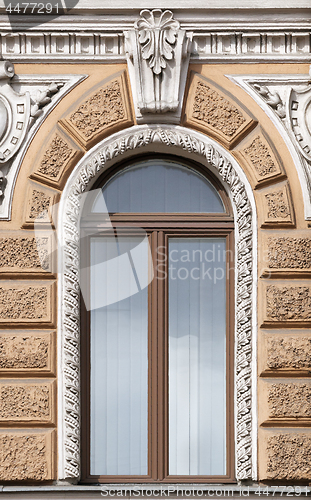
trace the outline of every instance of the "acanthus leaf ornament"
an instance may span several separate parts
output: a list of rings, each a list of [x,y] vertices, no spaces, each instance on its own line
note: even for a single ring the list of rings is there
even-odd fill
[[[167,10],[163,12],[159,9],[154,9],[153,11],[145,10],[141,11],[141,17],[135,24],[135,28],[139,31],[138,40],[142,48],[142,55],[143,59],[147,60],[149,66],[156,75],[160,74],[167,64],[166,60],[172,60],[174,56],[174,49],[173,47],[176,42],[177,35],[180,25],[178,21],[173,19],[173,15],[171,11]]]
[[[185,85],[189,63],[192,33],[188,33],[180,28],[180,23],[174,19],[172,12],[168,10],[163,11],[159,9],[149,10],[143,9],[140,14],[140,18],[134,23],[134,28],[124,33],[125,37],[128,67],[133,93],[136,116],[138,122],[158,121],[158,114],[166,113],[166,121],[179,122]]]

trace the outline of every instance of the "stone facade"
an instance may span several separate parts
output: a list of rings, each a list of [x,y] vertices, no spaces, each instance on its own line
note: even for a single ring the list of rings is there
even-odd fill
[[[115,62],[123,50],[120,36],[111,35],[103,42],[100,34],[85,35],[83,44],[75,35],[70,35],[63,56],[75,57],[88,38],[94,45],[92,64],[81,60],[71,59],[71,66],[62,65],[60,80],[65,72],[83,76],[76,85],[68,87],[57,102],[47,95],[51,105],[43,116],[17,167],[11,214],[0,222],[0,481],[31,485],[64,479],[76,482],[80,471],[79,438],[79,339],[76,333],[79,326],[77,276],[68,264],[65,276],[68,292],[63,302],[58,302],[57,293],[64,299],[53,253],[50,225],[57,227],[57,217],[50,212],[64,193],[72,203],[68,220],[79,220],[76,199],[90,180],[98,182],[99,170],[117,166],[118,160],[157,153],[176,155],[190,159],[213,171],[230,190],[237,224],[247,230],[236,243],[239,254],[246,256],[242,265],[237,265],[236,283],[241,289],[234,314],[239,334],[239,349],[234,353],[238,383],[235,387],[235,413],[244,416],[236,421],[235,434],[244,444],[233,452],[237,458],[237,480],[270,482],[275,485],[285,481],[311,482],[310,451],[311,387],[308,379],[311,369],[311,288],[307,279],[311,270],[311,248],[310,227],[304,211],[303,185],[297,171],[298,161],[285,137],[287,103],[283,101],[286,93],[262,84],[249,84],[249,92],[234,82],[229,73],[234,70],[234,77],[271,75],[285,70],[268,63],[255,69],[255,64],[228,64],[200,59],[191,63],[185,81],[181,117],[163,112],[136,115],[125,57]],[[89,158],[91,149],[110,136],[114,136],[108,148],[104,142],[91,162],[86,163],[76,184],[67,191],[67,182],[82,157]],[[221,49],[224,57],[231,57],[212,32],[204,48],[212,59]],[[66,388],[58,378],[66,369],[70,384],[65,404],[73,411],[64,412],[61,405]],[[308,75],[307,64],[286,65],[289,76]],[[104,65],[96,57],[113,40],[119,52],[111,52]],[[273,35],[259,34],[260,43],[273,55]],[[28,63],[33,81],[40,80],[44,65]],[[54,34],[43,36],[46,51],[57,45]],[[67,252],[72,262],[77,258],[72,238],[67,238]],[[0,172],[0,201],[9,196]],[[258,361],[258,393],[253,380],[255,371],[251,362]],[[61,70],[52,62],[44,71],[55,75]],[[257,287],[256,265],[251,272],[251,265],[258,261],[258,292],[252,289],[252,277]],[[66,335],[66,366],[59,347]],[[287,33],[287,56],[296,39]],[[237,51],[243,50],[243,39],[235,32]],[[253,201],[252,209],[245,209],[246,192]],[[26,78],[21,64],[15,83]],[[30,44],[28,34],[22,34],[18,43]],[[67,442],[63,425],[73,430]],[[307,172],[309,159],[299,157]],[[247,388],[248,396],[237,401],[237,392],[244,395]],[[257,226],[252,225],[251,212],[257,216]],[[212,138],[220,148],[209,149],[205,144],[214,144]],[[165,58],[166,69],[175,62]],[[155,128],[163,130],[155,140]],[[231,169],[235,159],[240,169]],[[254,259],[247,260],[251,247]],[[154,83],[163,76],[152,75]],[[65,305],[66,314],[57,318]],[[197,130],[206,141],[199,141]],[[276,113],[276,122],[271,119],[271,113]],[[157,95],[158,103],[166,97]],[[63,231],[71,232],[69,223]],[[34,31],[31,38],[42,35]],[[202,218],[201,227],[208,231]],[[57,423],[57,407],[61,415]]]

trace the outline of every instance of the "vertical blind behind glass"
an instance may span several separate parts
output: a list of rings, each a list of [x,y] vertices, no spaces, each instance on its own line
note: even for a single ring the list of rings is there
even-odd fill
[[[119,172],[107,182],[94,203],[92,212],[106,212],[106,203],[108,213],[224,213],[223,203],[217,191],[209,181],[195,170],[171,161],[161,159],[157,160],[153,159],[138,163]]]
[[[170,238],[169,243],[169,262],[170,266],[169,279],[169,475],[224,475],[226,471],[226,273],[225,252],[226,246],[224,238]]]
[[[110,281],[97,263],[108,260],[116,243],[114,237],[97,237],[91,239],[91,304],[99,303],[96,297],[101,296],[104,300],[113,286],[118,288],[121,296],[125,287],[131,293],[131,286],[133,294],[114,303],[91,310],[91,378],[90,412],[91,416],[90,429],[90,475],[144,475],[148,474],[147,445],[147,424],[148,390],[147,386],[148,372],[147,344],[148,334],[147,287],[135,294],[137,288],[133,278],[133,270],[129,264],[127,269],[122,258],[114,259],[114,281]],[[147,243],[133,237],[127,237],[136,252],[141,251],[141,269],[136,269],[137,274],[148,273]],[[122,247],[122,238],[119,238],[119,247]],[[113,295],[118,296],[117,289]]]

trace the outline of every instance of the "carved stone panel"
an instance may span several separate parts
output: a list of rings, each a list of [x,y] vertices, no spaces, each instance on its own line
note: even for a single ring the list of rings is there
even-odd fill
[[[286,286],[278,285],[266,285],[265,291],[266,303],[266,310],[265,323],[274,323],[281,322],[292,323],[311,322],[311,288],[307,285],[296,286],[290,284]]]
[[[37,382],[35,383],[30,380],[19,382],[11,380],[0,380],[0,425],[7,425],[24,422],[28,424],[55,424],[56,409],[55,404],[56,397],[55,382]]]
[[[62,188],[70,172],[70,168],[80,159],[83,154],[76,144],[58,130],[53,135],[49,143],[45,148],[43,154],[30,177],[44,184],[60,189]]]
[[[268,394],[269,416],[271,418],[281,418],[294,419],[298,418],[302,419],[311,417],[311,385],[309,381],[308,383],[277,383],[269,385]]]
[[[71,111],[67,117],[59,122],[83,148],[88,149],[108,134],[112,134],[118,130],[129,126],[133,124],[132,112],[130,106],[127,79],[125,72],[122,72],[112,77],[109,82],[103,84],[90,95],[84,96],[85,100],[77,107]]]
[[[255,125],[256,123],[252,118],[233,97],[221,90],[206,78],[196,74],[192,74],[192,79],[186,103],[184,125],[199,129],[217,140],[229,149],[233,148]]]
[[[10,431],[4,430],[0,432],[0,481],[28,480],[39,481],[55,479],[54,461],[55,449],[55,431],[29,431],[25,430],[15,431]]]
[[[26,197],[27,201],[25,208],[24,222],[22,228],[33,228],[34,224],[39,225],[50,225],[51,221],[51,209],[53,205],[57,202],[58,197],[58,193],[50,189],[44,187],[39,184],[34,183],[30,183],[28,187],[27,193]]]
[[[260,479],[291,481],[298,480],[311,480],[311,465],[310,461],[311,447],[311,436],[310,432],[302,432],[296,431],[280,433],[274,433],[267,431],[264,435],[264,444],[260,453],[261,457],[261,464]]]
[[[260,187],[265,184],[273,182],[276,179],[281,179],[285,175],[280,160],[276,155],[268,141],[261,132],[256,129],[255,133],[249,138],[248,138],[240,145],[238,150],[232,151],[239,161],[239,159],[246,161],[251,176],[253,181],[254,187]]]
[[[268,251],[269,267],[273,269],[294,269],[307,270],[311,269],[311,238],[303,238],[282,236],[284,237],[269,237],[268,242]]]
[[[263,215],[264,219],[261,227],[270,226],[272,227],[277,226],[279,227],[284,226],[295,226],[295,220],[289,187],[287,183],[283,183],[272,188],[267,189],[261,192],[261,199],[263,207]]]
[[[260,425],[269,426],[287,425],[290,426],[310,424],[311,416],[311,383],[309,379],[301,380],[293,382],[292,379],[281,379],[283,380],[261,378],[258,383],[259,421]]]
[[[56,359],[55,346],[55,333],[51,332],[37,331],[15,331],[2,330],[0,333],[0,374],[4,375],[21,373],[23,374],[28,373],[32,375],[37,373],[40,374],[50,375],[55,374],[55,363]]]
[[[6,282],[4,281],[0,283],[0,324],[25,324],[36,323],[45,324],[51,326],[54,322],[54,284],[45,282],[26,282],[22,281],[18,282]]]
[[[2,235],[0,234],[0,250],[1,272],[6,274],[19,273],[48,273],[52,271],[51,258],[51,237],[46,235],[29,236],[25,231],[24,233],[11,233]]]
[[[310,370],[311,366],[311,337],[307,337],[300,333],[299,336],[286,338],[284,336],[268,337],[266,342],[267,356],[267,367],[271,370]]]

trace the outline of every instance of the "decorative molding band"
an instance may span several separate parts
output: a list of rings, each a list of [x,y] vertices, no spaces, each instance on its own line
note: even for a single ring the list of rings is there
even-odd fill
[[[138,153],[145,148],[173,150],[178,154],[189,154],[197,156],[206,165],[213,169],[223,182],[231,198],[235,213],[236,235],[236,289],[235,362],[235,396],[236,472],[237,480],[256,478],[256,412],[254,402],[256,382],[253,370],[254,360],[252,352],[255,339],[255,322],[256,310],[253,304],[253,297],[257,294],[252,281],[256,279],[256,256],[253,251],[256,240],[255,206],[249,195],[250,189],[243,174],[239,175],[229,160],[232,157],[212,140],[205,140],[204,135],[193,132],[189,134],[186,128],[161,125],[162,126],[138,126],[105,140],[84,157],[76,167],[67,182],[59,209],[60,218],[59,222],[61,246],[59,257],[61,276],[59,300],[59,391],[59,479],[79,478],[80,472],[80,296],[79,285],[80,263],[79,232],[81,195],[91,189],[93,182],[98,175],[125,154]]]
[[[121,24],[119,19],[118,26],[110,26],[104,29],[95,21],[82,24],[73,19],[73,26],[70,25],[69,17],[65,16],[62,23],[55,23],[55,28],[51,30],[51,23],[27,30],[27,24],[13,33],[10,25],[0,21],[0,54],[3,58],[14,62],[23,61],[35,62],[44,61],[64,61],[64,56],[67,61],[83,62],[88,61],[107,61],[126,62],[126,56],[124,32],[133,27],[134,19],[132,24],[127,23]],[[180,23],[181,29],[193,32],[193,40],[190,57],[192,62],[210,60],[252,62],[267,61],[309,62],[311,52],[310,31],[307,27],[297,29],[297,32],[279,26],[265,27],[257,27],[259,23],[254,22],[238,26],[234,29],[227,26],[225,22],[212,23],[203,28],[202,23]]]

